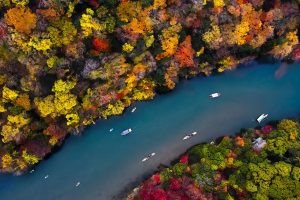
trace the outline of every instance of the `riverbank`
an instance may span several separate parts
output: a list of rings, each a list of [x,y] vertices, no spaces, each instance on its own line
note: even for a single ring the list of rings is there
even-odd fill
[[[218,142],[214,142],[196,145],[180,156],[173,165],[157,172],[150,178],[144,181],[142,185],[134,190],[132,194],[128,195],[127,200],[139,199],[143,200],[183,199],[236,199],[240,198],[247,199],[262,199],[271,198],[276,199],[293,198],[297,199],[300,198],[299,188],[300,170],[300,163],[297,158],[300,151],[299,138],[299,126],[298,121],[286,120],[281,120],[278,124],[266,125],[261,128],[251,129],[243,129],[240,133],[235,136],[225,136]]]

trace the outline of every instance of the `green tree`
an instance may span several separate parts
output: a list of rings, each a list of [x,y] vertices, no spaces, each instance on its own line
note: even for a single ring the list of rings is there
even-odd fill
[[[179,163],[175,164],[172,168],[172,173],[176,176],[180,177],[185,171],[187,167],[187,165],[183,163]]]

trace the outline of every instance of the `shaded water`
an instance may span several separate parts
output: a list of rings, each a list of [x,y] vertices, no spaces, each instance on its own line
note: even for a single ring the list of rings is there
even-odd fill
[[[258,64],[254,63],[249,66],[217,76],[206,78],[198,78],[180,83],[175,91],[155,98],[155,100],[147,102],[140,102],[134,105],[138,108],[134,114],[128,111],[122,116],[103,121],[86,130],[84,135],[80,137],[73,136],[69,138],[61,150],[42,163],[38,165],[34,173],[18,177],[14,177],[10,175],[0,175],[0,200],[51,200],[55,199],[74,200],[110,200],[127,186],[134,181],[143,179],[143,174],[153,172],[161,161],[166,164],[194,144],[209,140],[225,134],[233,134],[243,127],[253,127],[257,125],[254,119],[262,113],[269,113],[269,120],[273,120],[288,117],[297,117],[300,110],[300,93],[298,88],[300,81],[300,63],[281,67],[277,64]],[[198,135],[187,141],[181,141],[184,135],[198,130]],[[158,154],[146,163],[141,163],[142,158],[153,151]],[[218,99],[211,99],[207,96],[214,91],[222,92],[222,96]],[[120,132],[130,127],[133,129],[133,133],[126,137],[120,136]],[[80,187],[74,187],[77,181],[81,182]],[[109,128],[114,128],[113,132],[109,134]],[[46,174],[50,175],[48,179],[43,178]]]

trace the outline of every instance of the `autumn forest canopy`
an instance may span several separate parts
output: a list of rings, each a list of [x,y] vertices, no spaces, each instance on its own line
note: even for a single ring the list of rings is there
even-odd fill
[[[299,0],[143,0],[137,1],[119,0],[0,0],[0,7],[0,125],[0,172],[21,173],[40,161],[56,147],[62,144],[67,135],[78,133],[98,119],[120,114],[134,101],[153,99],[156,93],[172,90],[181,78],[186,78],[234,69],[238,65],[262,56],[270,56],[276,59],[291,62],[300,58],[299,35],[300,20],[299,11]]]

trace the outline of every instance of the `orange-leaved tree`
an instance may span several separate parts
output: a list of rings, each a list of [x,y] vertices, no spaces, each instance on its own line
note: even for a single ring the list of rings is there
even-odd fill
[[[194,65],[193,57],[195,53],[194,49],[192,47],[191,40],[191,36],[187,35],[185,39],[180,45],[178,49],[175,54],[175,60],[179,63],[181,67],[193,67]]]
[[[5,21],[8,25],[13,26],[18,32],[23,33],[29,34],[36,26],[36,23],[37,19],[35,14],[31,12],[32,11],[28,8],[24,7],[16,7],[8,10],[4,17],[5,17]]]

